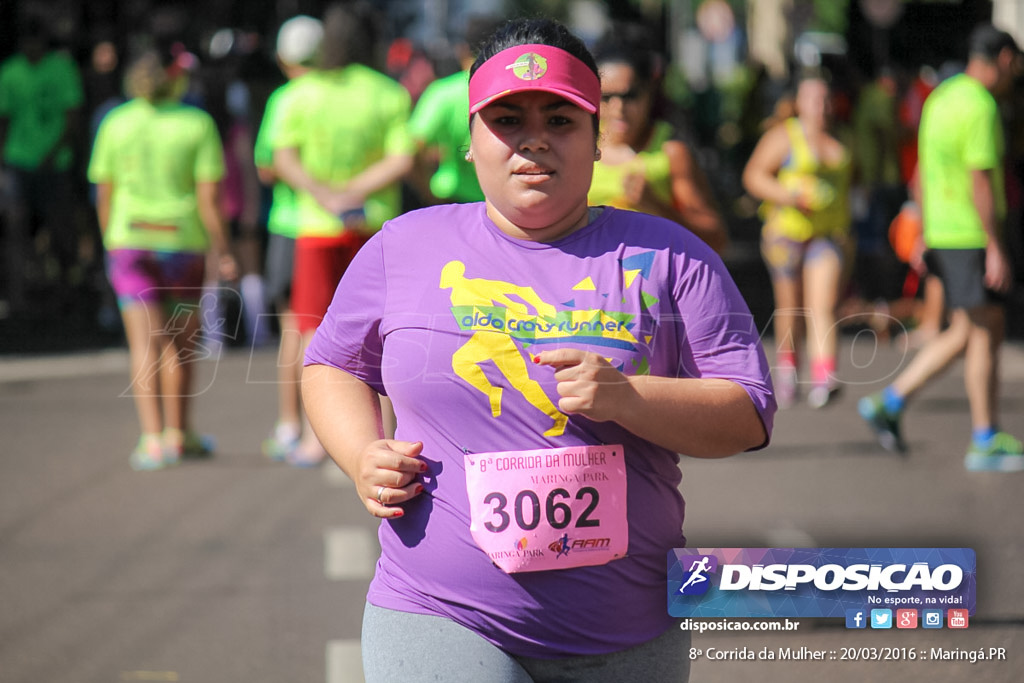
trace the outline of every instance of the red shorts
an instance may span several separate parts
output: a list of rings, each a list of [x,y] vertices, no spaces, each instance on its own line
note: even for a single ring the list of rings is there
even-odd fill
[[[296,240],[291,299],[291,307],[301,333],[311,332],[317,328],[327,311],[341,277],[356,254],[369,237],[353,232],[347,232],[336,238],[301,237]]]

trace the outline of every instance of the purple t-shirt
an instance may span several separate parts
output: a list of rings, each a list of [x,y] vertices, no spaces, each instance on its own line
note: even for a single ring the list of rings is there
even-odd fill
[[[530,354],[557,347],[597,351],[625,374],[731,379],[746,389],[770,435],[775,407],[767,364],[752,316],[719,257],[692,233],[667,220],[608,207],[589,225],[554,243],[537,243],[508,237],[486,216],[484,203],[429,207],[392,219],[358,254],[341,281],[328,312],[307,352],[305,364],[322,364],[345,370],[392,399],[397,417],[397,439],[423,442],[425,492],[405,505],[405,516],[380,524],[382,554],[367,597],[371,604],[390,609],[449,617],[513,654],[544,659],[621,650],[657,637],[672,625],[665,603],[667,550],[684,545],[679,455],[633,435],[616,424],[571,416],[563,430],[554,429],[550,409],[558,400],[553,369],[530,363]],[[585,444],[623,444],[626,456],[629,545],[627,556],[600,566],[510,574],[493,565],[471,536],[463,454],[577,446]],[[680,429],[685,429],[687,415],[679,415]]]

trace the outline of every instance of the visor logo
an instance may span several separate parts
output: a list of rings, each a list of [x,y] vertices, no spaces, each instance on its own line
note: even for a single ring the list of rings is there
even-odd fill
[[[528,81],[537,80],[544,76],[547,71],[547,60],[538,54],[530,52],[519,56],[516,61],[506,67],[506,69],[510,69],[517,78]]]

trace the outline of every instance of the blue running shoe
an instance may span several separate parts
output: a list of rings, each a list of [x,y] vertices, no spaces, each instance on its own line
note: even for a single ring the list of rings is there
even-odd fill
[[[900,423],[901,413],[891,413],[885,407],[881,393],[861,398],[858,404],[858,413],[865,420],[875,433],[880,445],[886,450],[901,453],[905,453],[907,449],[900,432]]]

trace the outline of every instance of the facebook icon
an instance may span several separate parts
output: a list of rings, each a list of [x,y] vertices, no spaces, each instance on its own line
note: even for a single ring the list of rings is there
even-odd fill
[[[862,629],[866,628],[867,622],[865,609],[846,609],[846,627],[852,629]]]

